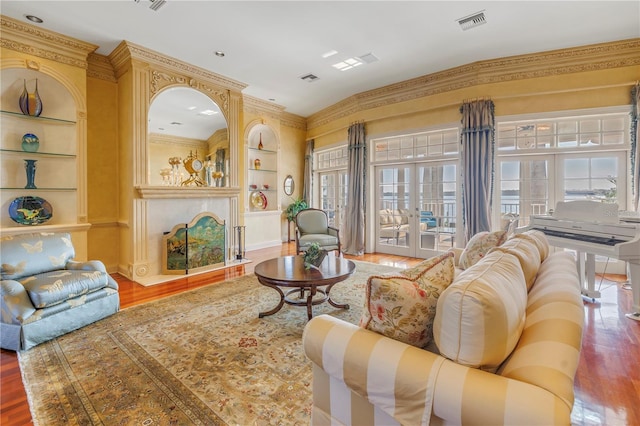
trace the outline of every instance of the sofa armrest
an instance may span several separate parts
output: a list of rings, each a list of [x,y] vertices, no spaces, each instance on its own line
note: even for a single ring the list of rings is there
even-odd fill
[[[453,247],[448,250],[448,252],[452,252],[454,255],[454,264],[457,268],[458,267],[461,254],[465,250],[462,248]]]
[[[303,335],[303,344],[306,356],[329,375],[342,381],[353,391],[394,418],[402,424],[423,424],[429,420],[431,413],[431,396],[439,368],[444,359],[432,353],[402,343],[327,315],[321,315],[314,318],[306,325]]]
[[[570,424],[570,409],[556,396],[542,388],[492,373],[460,365],[433,353],[388,338],[327,315],[322,315],[312,319],[305,328],[303,336],[304,352],[310,360],[334,379],[344,382],[349,389],[403,424],[428,424],[431,418],[443,419],[445,423],[477,425],[498,424]]]
[[[118,291],[118,286],[116,281],[109,275],[103,262],[96,260],[82,262],[70,260],[65,264],[65,269],[72,270],[97,271],[104,272],[107,276],[107,287],[112,288]]]
[[[13,280],[2,280],[0,283],[0,305],[2,318],[1,319],[2,323],[9,324],[21,324],[35,313],[36,309],[30,299],[25,288],[20,282]]]
[[[339,232],[338,228],[337,228],[330,226],[328,228],[328,234],[334,236],[334,237],[338,237],[339,236]]]

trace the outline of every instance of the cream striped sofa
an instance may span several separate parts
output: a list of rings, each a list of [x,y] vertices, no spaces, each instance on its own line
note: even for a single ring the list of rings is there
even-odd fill
[[[564,251],[549,255],[549,247],[543,234],[535,231],[513,237],[466,270],[458,273],[452,284],[439,297],[434,324],[434,347],[427,350],[408,345],[327,315],[317,316],[306,325],[303,337],[304,351],[313,364],[313,398],[312,425],[407,425],[430,424],[499,425],[540,425],[569,424],[574,398],[573,385],[580,354],[584,314],[579,282],[573,257]]]

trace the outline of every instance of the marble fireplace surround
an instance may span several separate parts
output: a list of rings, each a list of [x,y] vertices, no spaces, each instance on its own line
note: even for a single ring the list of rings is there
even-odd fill
[[[188,223],[197,215],[203,212],[211,212],[226,221],[227,235],[227,265],[213,268],[209,270],[188,274],[192,275],[226,267],[236,266],[238,262],[233,260],[234,250],[232,246],[233,237],[230,233],[235,220],[232,212],[237,211],[239,188],[175,187],[139,186],[135,188],[140,198],[135,199],[135,209],[137,213],[140,233],[136,247],[146,253],[146,261],[134,273],[135,281],[145,286],[152,285],[181,278],[174,274],[162,274],[163,253],[162,248],[162,238],[165,232],[169,231],[178,223]]]

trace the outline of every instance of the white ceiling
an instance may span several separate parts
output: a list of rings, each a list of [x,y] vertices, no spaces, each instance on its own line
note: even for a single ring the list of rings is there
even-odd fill
[[[108,55],[123,39],[247,84],[243,93],[284,106],[286,111],[306,117],[354,94],[423,75],[481,60],[603,42],[640,37],[640,1],[278,1],[199,1],[169,0],[157,11],[150,10],[151,0],[73,1],[1,1],[0,10],[3,15],[22,20],[29,14],[38,16],[45,21],[40,26],[99,46],[97,53]],[[380,60],[346,71],[338,71],[331,65],[347,58],[360,56],[371,52]],[[466,31],[461,29],[456,20],[483,10],[488,23]],[[311,84],[299,78],[310,73],[319,78]],[[321,56],[331,50],[338,51],[336,55],[326,59]],[[223,59],[214,55],[214,51],[224,51]]]

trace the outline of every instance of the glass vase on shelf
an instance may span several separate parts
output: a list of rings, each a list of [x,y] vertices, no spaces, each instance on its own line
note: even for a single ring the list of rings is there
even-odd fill
[[[38,90],[38,82],[36,78],[35,83],[35,90],[33,93],[29,93],[26,86],[26,79],[24,79],[24,87],[23,92],[19,98],[19,105],[21,112],[25,115],[33,116],[38,117],[42,112],[43,106],[42,101],[39,95]]]
[[[23,151],[28,152],[37,152],[39,148],[39,143],[40,145],[39,139],[35,134],[29,133],[23,134],[21,146]]]
[[[24,159],[27,183],[24,189],[37,189],[35,182],[36,164],[37,160],[29,159]]]
[[[259,140],[258,149],[261,150],[265,147],[264,146],[262,140],[262,133],[260,133],[259,136]]]

